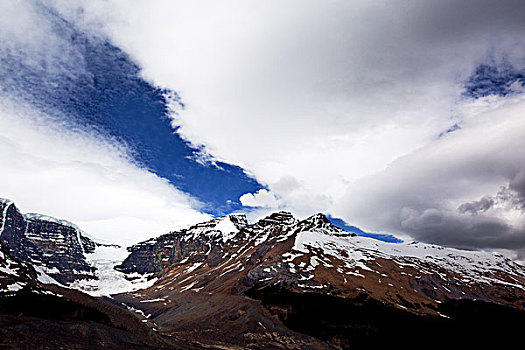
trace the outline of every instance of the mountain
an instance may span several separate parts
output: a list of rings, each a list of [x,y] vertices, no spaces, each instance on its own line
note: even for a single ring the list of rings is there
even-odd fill
[[[299,221],[287,212],[278,212],[250,225],[241,214],[230,215],[140,243],[129,248],[130,254],[116,269],[124,272],[153,274],[157,279],[152,286],[139,292],[116,295],[114,299],[140,310],[154,322],[161,333],[196,338],[211,344],[218,340],[239,346],[263,348],[348,348],[354,345],[371,344],[382,335],[392,336],[406,327],[420,329],[422,325],[452,332],[458,325],[465,329],[480,322],[497,329],[507,322],[496,325],[488,317],[506,315],[507,320],[523,317],[525,306],[525,268],[502,256],[484,252],[464,251],[420,243],[386,243],[348,233],[335,226],[322,213]],[[490,308],[482,317],[471,318],[473,310],[484,310]],[[420,336],[427,335],[424,329],[419,331]]]
[[[244,215],[231,215],[158,237],[130,247],[130,255],[115,269],[128,273],[156,273],[159,278],[156,285],[162,284],[164,289],[173,286],[173,290],[184,291],[192,289],[233,291],[242,292],[254,287],[258,289],[276,286],[292,291],[354,297],[364,292],[372,298],[415,313],[435,314],[438,304],[448,299],[468,298],[511,305],[520,308],[525,307],[519,300],[524,300],[525,269],[504,256],[484,252],[459,250],[415,242],[409,243],[386,243],[348,233],[335,226],[321,213],[300,221],[287,212],[280,212],[271,215],[253,224],[248,224]],[[235,284],[226,286],[223,282],[231,280],[235,275]],[[511,302],[509,292],[514,298]]]
[[[42,338],[39,344],[51,343],[55,332],[63,334],[72,345],[74,339],[80,348],[102,348],[267,349],[342,349],[385,346],[416,348],[431,341],[435,346],[485,346],[491,342],[501,345],[519,340],[525,317],[525,268],[502,256],[480,251],[465,251],[416,242],[389,243],[358,236],[333,225],[325,215],[319,213],[301,221],[288,212],[274,213],[254,223],[249,223],[244,214],[232,214],[159,236],[129,247],[127,252],[117,246],[103,245],[89,238],[73,224],[41,215],[22,215],[11,201],[3,200],[0,205],[3,215],[0,224],[0,241],[3,245],[0,263],[0,331],[5,340],[17,336],[16,342],[35,345],[34,337],[24,337],[18,328],[30,325]],[[92,344],[72,330],[76,327],[88,327]],[[73,266],[87,266],[83,271]],[[78,337],[68,338],[71,331]]]
[[[7,248],[11,256],[31,264],[37,271],[42,272],[51,277],[55,283],[84,291],[97,296],[105,294],[108,289],[115,293],[121,291],[130,291],[150,285],[145,278],[135,278],[131,281],[126,279],[123,273],[119,273],[113,269],[114,265],[127,255],[126,250],[118,245],[100,242],[91,238],[76,225],[68,221],[40,214],[32,213],[22,214],[12,201],[0,198],[0,243]]]

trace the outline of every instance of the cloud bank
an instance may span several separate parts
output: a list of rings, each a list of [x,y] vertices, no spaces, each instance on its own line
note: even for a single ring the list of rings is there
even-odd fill
[[[337,211],[352,216],[357,224],[365,223],[376,229],[408,234],[418,240],[464,248],[490,249],[494,248],[522,250],[525,246],[524,186],[525,152],[524,142],[525,122],[521,117],[525,109],[525,100],[521,98],[497,109],[477,116],[477,120],[467,127],[395,161],[385,170],[358,182],[347,190],[343,200],[337,204]]]
[[[95,128],[70,122],[74,118],[73,111],[61,109],[64,97],[83,107],[73,88],[79,82],[93,83],[94,77],[88,66],[83,45],[73,45],[75,32],[70,30],[71,24],[56,17],[47,5],[37,1],[8,1],[0,3],[0,159],[0,196],[12,199],[25,212],[39,212],[73,221],[90,234],[98,238],[127,244],[210,218],[196,210],[201,205],[188,195],[176,189],[164,179],[154,174],[133,160],[132,153],[125,143],[101,133]],[[91,83],[86,89],[93,88]]]

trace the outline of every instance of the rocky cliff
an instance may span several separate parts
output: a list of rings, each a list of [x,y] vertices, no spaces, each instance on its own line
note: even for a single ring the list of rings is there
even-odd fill
[[[0,242],[7,248],[14,257],[33,264],[61,283],[68,283],[78,279],[94,278],[95,268],[89,265],[84,254],[93,252],[96,246],[94,242],[84,234],[73,223],[38,214],[22,214],[13,202],[6,200],[0,200]]]

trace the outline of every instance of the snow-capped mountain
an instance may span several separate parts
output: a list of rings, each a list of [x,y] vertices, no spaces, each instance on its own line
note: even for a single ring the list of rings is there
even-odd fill
[[[230,215],[140,243],[129,248],[131,254],[116,268],[127,273],[149,274],[157,279],[151,287],[137,292],[115,295],[114,299],[142,312],[164,334],[176,335],[185,334],[213,344],[217,338],[241,346],[254,343],[265,344],[273,342],[273,346],[258,346],[262,348],[286,347],[285,343],[290,340],[299,348],[318,348],[327,345],[345,349],[363,333],[358,330],[348,331],[348,327],[370,327],[385,330],[387,326],[378,324],[392,317],[407,320],[413,327],[463,316],[456,313],[464,310],[453,303],[473,300],[509,306],[517,310],[525,310],[525,268],[502,256],[486,252],[465,251],[420,243],[387,243],[349,233],[335,226],[321,213],[300,221],[287,212],[277,212],[251,225],[241,214]],[[348,313],[367,314],[363,319],[354,320]],[[324,339],[324,345],[317,344],[315,339]],[[396,325],[387,325],[389,329],[396,329]],[[273,333],[283,335],[276,340]]]
[[[487,252],[459,250],[421,243],[388,243],[347,232],[333,225],[325,215],[319,213],[301,221],[288,212],[278,212],[250,224],[244,214],[231,214],[147,240],[126,249],[96,242],[71,223],[42,215],[20,213],[11,201],[1,200],[0,240],[3,246],[0,262],[0,296],[11,298],[33,290],[43,290],[54,298],[74,300],[76,306],[88,304],[108,314],[114,324],[127,319],[128,330],[141,330],[147,339],[134,337],[137,344],[155,344],[158,348],[267,349],[344,349],[359,345],[401,344],[391,338],[408,327],[415,331],[414,339],[424,339],[436,331],[454,335],[458,328],[470,334],[482,330],[506,334],[525,321],[525,268],[502,256]],[[135,328],[134,322],[139,322],[142,327]]]
[[[146,281],[147,276],[137,276],[133,280],[127,279],[125,275],[121,272],[114,270],[114,266],[122,261],[127,255],[126,249],[115,244],[103,243],[90,237],[76,225],[68,221],[41,214],[32,213],[22,214],[11,200],[0,199],[0,241],[10,252],[12,256],[30,264],[39,271],[43,272],[61,285],[81,290],[95,296],[106,295],[111,293],[128,292],[149,286],[153,281]]]
[[[0,348],[5,349],[97,349],[101,348],[116,349],[156,349],[163,348],[186,349],[177,342],[167,341],[156,334],[152,329],[142,322],[130,311],[72,289],[65,288],[39,268],[10,255],[9,249],[0,244]]]
[[[117,269],[129,273],[156,273],[159,280],[153,288],[161,293],[169,288],[183,292],[190,290],[218,290],[243,292],[251,288],[265,288],[271,286],[279,286],[295,292],[311,292],[348,297],[354,297],[362,293],[400,308],[420,313],[434,313],[438,304],[446,300],[467,298],[514,305],[523,309],[520,299],[525,298],[525,269],[504,256],[485,252],[459,250],[421,243],[387,243],[350,234],[335,226],[321,213],[300,221],[287,212],[280,212],[271,215],[253,224],[248,224],[244,215],[238,214],[227,216],[149,240],[131,247],[130,254]]]

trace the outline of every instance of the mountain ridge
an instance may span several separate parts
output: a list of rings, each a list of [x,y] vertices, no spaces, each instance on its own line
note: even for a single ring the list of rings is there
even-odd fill
[[[466,251],[417,242],[405,243],[388,243],[347,232],[333,224],[326,215],[319,213],[302,220],[285,211],[275,212],[251,224],[243,213],[235,213],[170,232],[123,249],[82,239],[82,233],[67,222],[42,215],[22,215],[12,202],[0,201],[2,258],[12,256],[33,272],[31,283],[54,293],[53,302],[76,309],[88,302],[96,307],[97,322],[106,319],[98,311],[110,310],[110,318],[135,320],[146,327],[149,340],[135,337],[133,342],[165,347],[228,349],[346,349],[351,347],[383,343],[376,337],[394,337],[402,323],[419,331],[414,337],[422,340],[432,334],[432,329],[453,333],[458,326],[469,330],[470,334],[490,326],[510,338],[513,324],[500,319],[504,316],[518,324],[525,319],[525,268],[502,255],[476,251]],[[26,282],[17,280],[7,264],[0,271],[0,298],[22,298],[28,287]],[[93,271],[88,277],[79,274],[67,280],[62,275],[65,264],[58,273],[50,267],[63,260],[72,265],[85,262]],[[64,250],[64,242],[73,242],[73,251]],[[62,304],[61,297],[79,305]],[[158,339],[150,343],[152,331]],[[123,257],[116,260],[117,249]],[[34,226],[47,229],[27,229]]]
[[[274,342],[274,345],[260,348],[278,348],[285,341],[272,338],[271,333],[284,334],[302,347],[323,348],[347,348],[362,335],[361,331],[347,332],[348,327],[372,327],[378,335],[387,330],[375,319],[357,319],[339,314],[333,307],[356,312],[375,312],[380,319],[383,312],[390,317],[404,319],[415,327],[418,323],[439,324],[446,329],[456,321],[443,324],[439,320],[447,320],[454,316],[454,302],[460,309],[465,302],[474,300],[521,310],[525,310],[525,269],[505,257],[482,252],[471,252],[420,243],[386,243],[349,233],[333,225],[325,215],[317,214],[303,220],[296,219],[289,212],[277,212],[252,224],[242,225],[236,233],[228,233],[229,240],[223,240],[224,234],[215,231],[217,220],[166,234],[130,247],[130,254],[118,269],[127,273],[144,272],[158,278],[152,286],[136,292],[114,295],[114,300],[143,311],[163,334],[192,336],[211,342],[217,338],[242,346],[256,342]],[[317,329],[313,329],[300,320],[307,319],[316,324],[310,309],[325,313]],[[331,313],[315,308],[314,304],[325,305]],[[282,326],[312,338],[286,332]],[[326,345],[314,343],[321,336]],[[304,300],[304,304],[298,304],[296,300]]]

